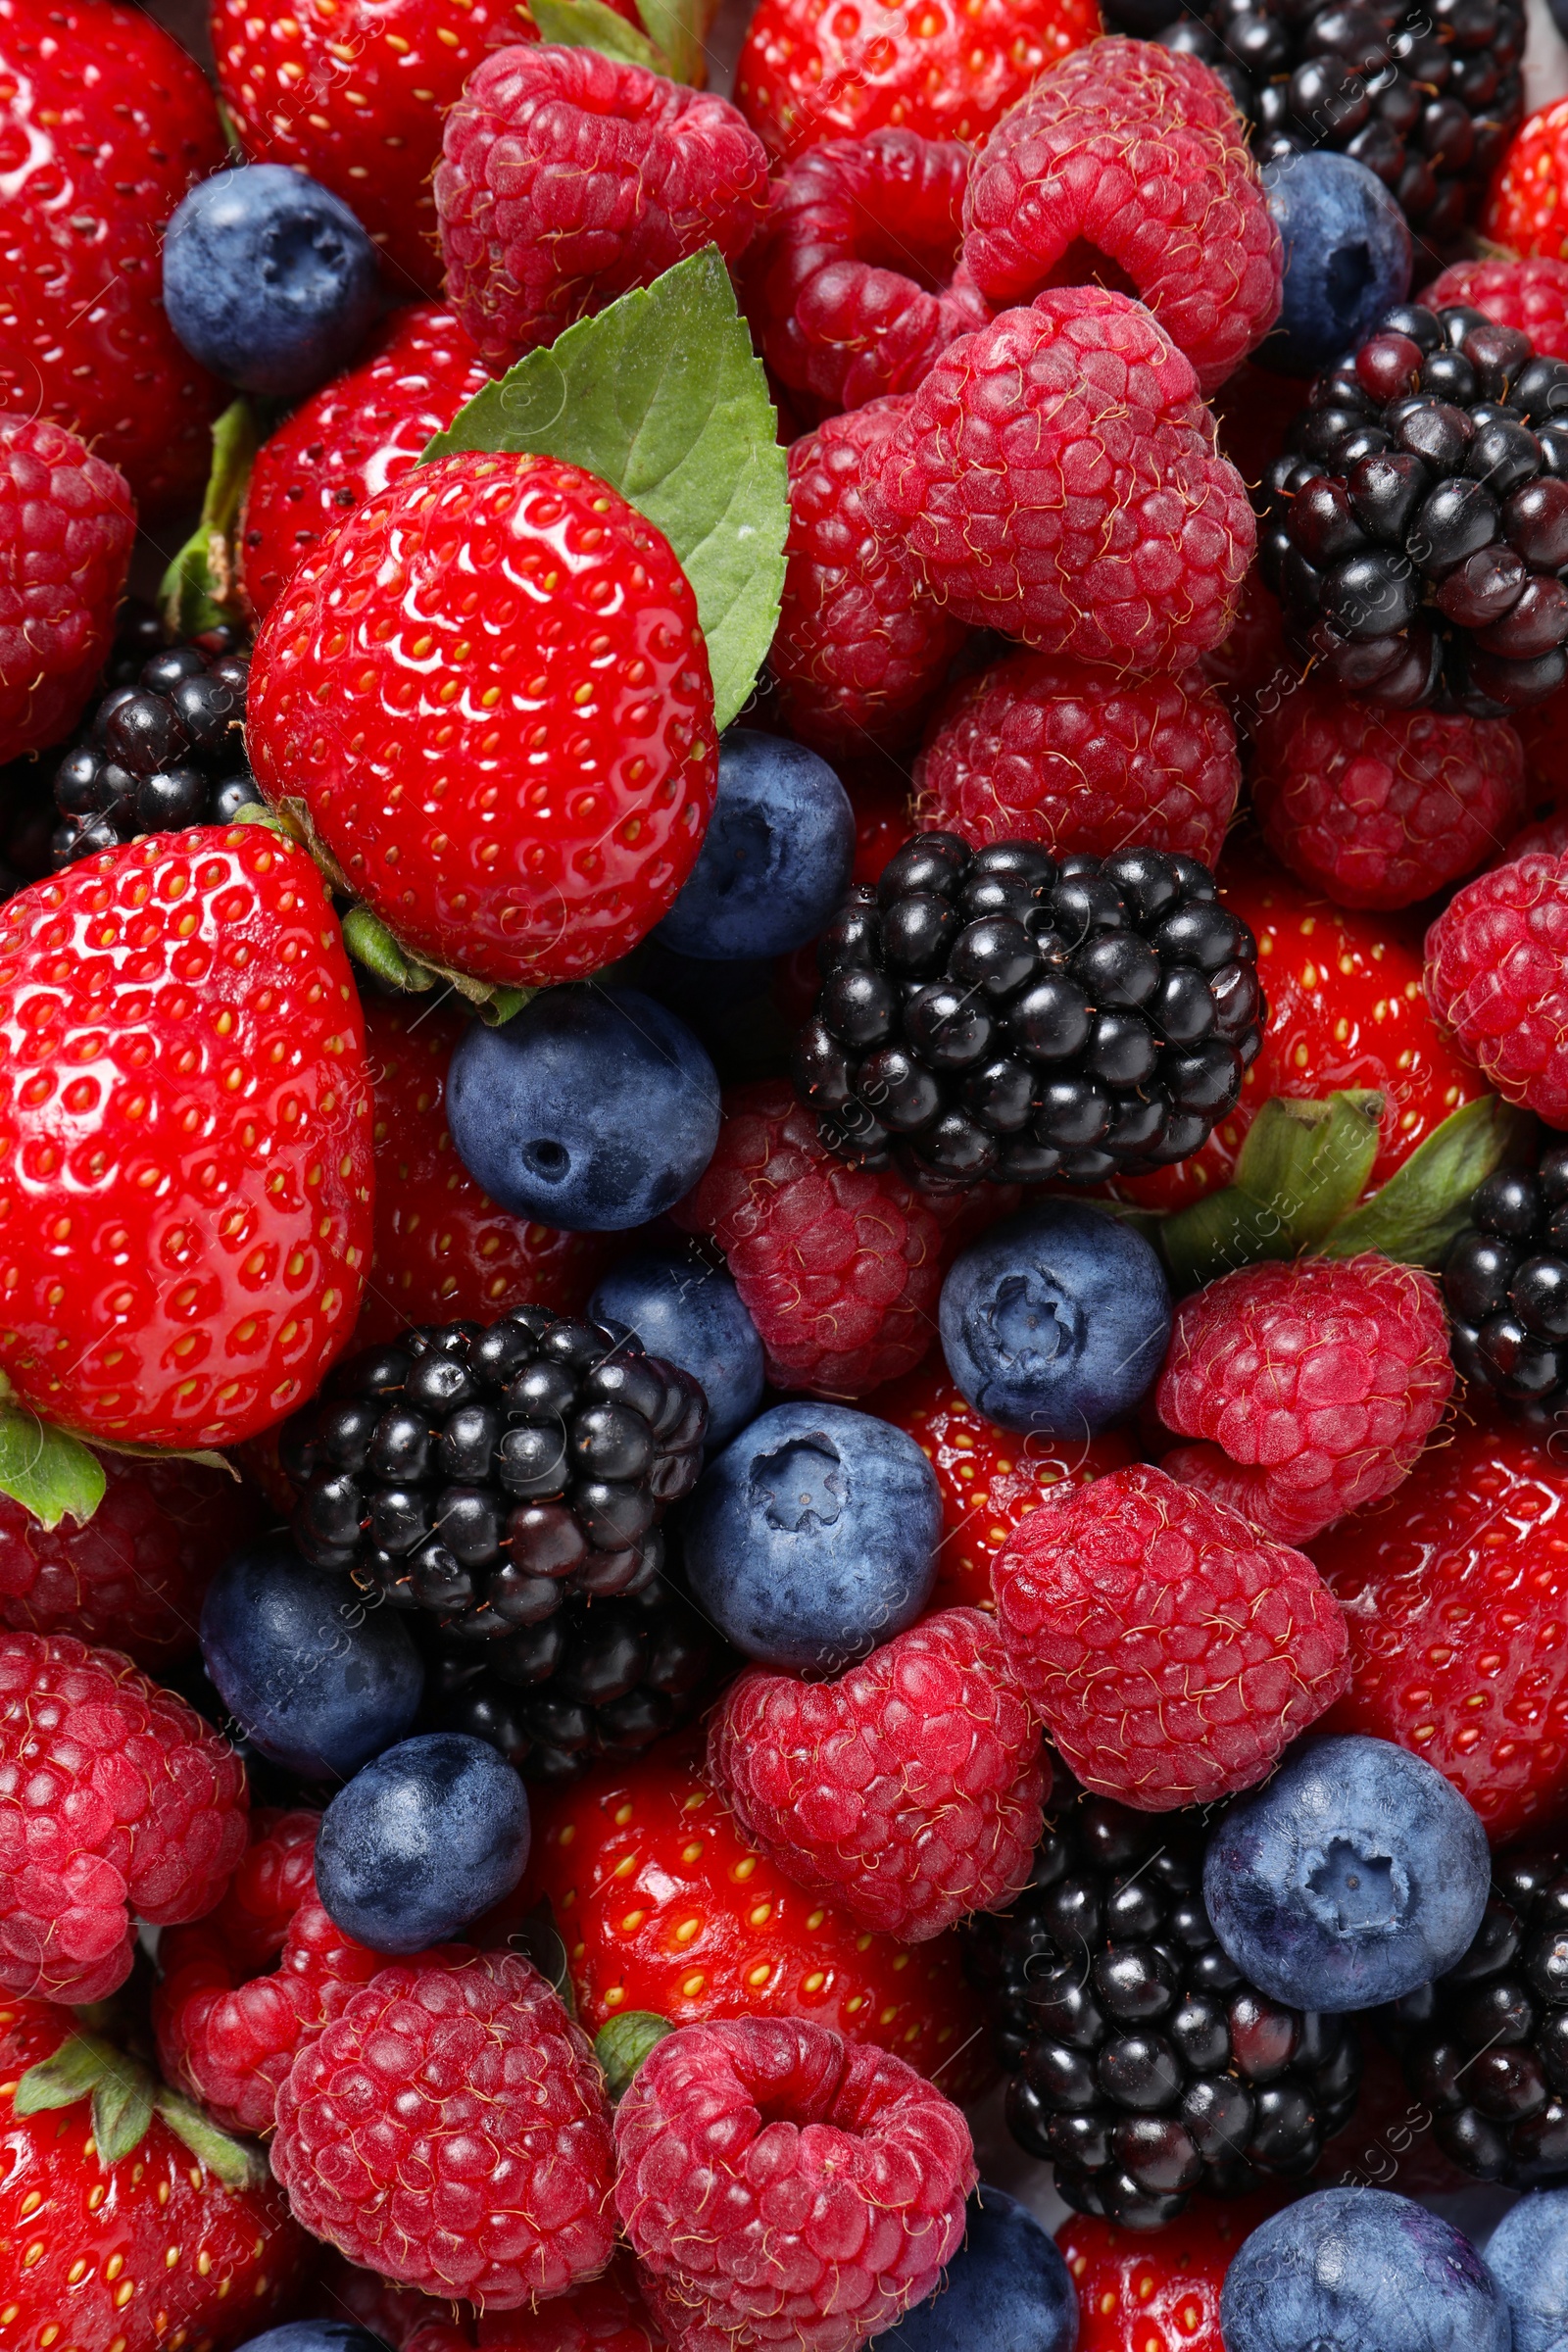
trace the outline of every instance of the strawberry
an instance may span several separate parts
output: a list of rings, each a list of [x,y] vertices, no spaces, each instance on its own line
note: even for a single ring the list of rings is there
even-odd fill
[[[337,923],[311,858],[264,824],[145,837],[29,887],[0,907],[0,1363],[25,1405],[91,1438],[176,1447],[230,1445],[268,1428],[314,1392],[353,1332],[371,1240],[370,1106],[362,1019]]]
[[[161,231],[188,187],[222,162],[223,144],[211,91],[200,71],[165,29],[140,10],[101,0],[0,0],[0,185],[5,191],[4,228],[0,228],[0,410],[46,416],[74,430],[125,475],[146,521],[166,517],[202,489],[211,456],[207,426],[222,398],[220,387],[179,345],[164,313],[161,290]]]
[[[490,380],[466,330],[451,311],[426,303],[397,310],[358,366],[330,381],[291,414],[269,438],[256,457],[237,535],[241,595],[252,621],[264,619],[304,557],[358,505],[413,470],[430,437],[450,424],[460,409]]]
[[[1284,2201],[1278,2192],[1266,2191],[1230,2202],[1196,2201],[1173,2226],[1152,2235],[1076,2213],[1055,2232],[1077,2291],[1080,2326],[1076,2352],[1228,2352],[1219,2326],[1219,2294],[1230,2261],[1246,2237]]]
[[[13,1999],[0,2008],[0,2320],[8,2352],[46,2352],[54,2344],[89,2352],[176,2352],[180,2346],[222,2348],[262,2332],[281,2314],[306,2272],[311,2248],[263,2164],[98,2039],[75,2034],[71,2014],[40,2002]]]
[[[298,8],[274,15],[241,0],[213,0],[211,27],[220,92],[250,159],[290,165],[308,173],[347,203],[385,256],[396,291],[438,295],[441,279],[431,177],[440,154],[443,120],[471,70],[494,44],[539,37],[520,0],[301,0]]]
[[[564,1942],[580,2020],[591,2034],[618,2015],[645,2010],[682,2023],[746,2015],[804,2018],[897,2053],[956,2099],[971,2097],[990,2076],[955,1936],[945,1934],[912,1950],[854,1926],[834,1905],[802,1891],[747,1843],[734,1819],[702,1776],[699,1733],[664,1740],[631,1766],[605,1765],[568,1788],[536,1798],[533,1851],[521,1900],[548,1899]]]

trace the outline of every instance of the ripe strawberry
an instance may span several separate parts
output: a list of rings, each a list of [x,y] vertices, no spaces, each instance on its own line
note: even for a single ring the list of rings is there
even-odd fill
[[[151,16],[105,0],[0,0],[0,184],[5,190],[4,227],[0,229],[0,411],[45,416],[74,430],[126,476],[146,521],[179,509],[205,482],[210,459],[208,424],[222,397],[220,387],[179,345],[162,308],[160,236],[188,186],[220,166],[224,150],[212,94],[198,68]]]
[[[355,1345],[381,1345],[409,1324],[469,1318],[488,1323],[525,1298],[569,1314],[583,1311],[613,1248],[609,1236],[564,1232],[512,1216],[490,1202],[457,1157],[442,1106],[446,1065],[466,1024],[416,997],[398,1001],[368,1000],[366,1009],[367,1043],[374,1094],[375,1243]]]
[[[385,255],[396,291],[439,294],[441,274],[431,178],[440,154],[443,121],[468,74],[496,42],[537,39],[530,16],[518,0],[303,0],[297,11],[274,15],[251,7],[250,0],[213,0],[211,25],[220,92],[250,159],[290,165],[307,172],[348,204]]]
[[[1076,2352],[1226,2352],[1219,2326],[1219,2295],[1228,2264],[1246,2236],[1283,2201],[1279,2193],[1266,2190],[1233,2202],[1196,2200],[1173,2226],[1153,2235],[1088,2215],[1073,2214],[1055,2234],[1077,2290],[1080,2323]]]
[[[1515,134],[1493,182],[1482,218],[1482,233],[1504,255],[1565,259],[1561,210],[1568,172],[1568,99],[1559,97],[1530,116]]]
[[[745,1841],[735,1821],[702,1776],[700,1734],[666,1740],[630,1767],[604,1766],[570,1788],[539,1798],[525,1897],[547,1897],[562,1936],[580,2017],[591,2033],[618,2014],[646,2009],[680,2023],[747,2015],[805,2018],[897,2053],[958,2100],[972,2096],[990,2078],[956,1939],[945,1934],[911,1951],[855,1926],[832,1904],[802,1892]]]
[[[91,1437],[177,1447],[231,1445],[271,1425],[315,1391],[353,1332],[370,1243],[370,1107],[362,1020],[337,923],[313,861],[264,825],[146,837],[24,890],[0,909],[0,1362],[25,1404]]]
[[[666,540],[610,486],[575,466],[540,457],[466,454],[426,466],[352,514],[330,545],[303,566],[261,629],[250,675],[248,737],[258,782],[275,803],[298,800],[356,893],[425,961],[503,985],[585,977],[629,951],[665,912],[694,865],[717,788],[712,695],[693,590]]]
[[[176,2352],[180,2346],[222,2348],[260,2333],[283,2314],[308,2267],[311,2245],[264,2167],[185,2106],[155,2113],[122,2149],[105,2129],[116,2081],[135,2080],[112,2050],[78,2042],[71,2057],[83,2068],[79,2090],[69,2102],[25,2112],[28,2094],[18,2090],[28,2071],[52,2059],[76,2031],[70,2013],[40,2002],[12,2000],[0,2009],[0,2324],[14,2352],[46,2352],[55,2343],[86,2352]],[[108,2100],[88,2104],[90,2057],[96,2056]]]

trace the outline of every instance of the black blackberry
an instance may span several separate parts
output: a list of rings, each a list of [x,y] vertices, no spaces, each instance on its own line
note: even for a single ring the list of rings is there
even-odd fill
[[[859,1165],[883,1166],[893,1153],[920,1184],[963,1189],[982,1180],[1097,1182],[1189,1157],[1236,1103],[1244,1071],[1258,1051],[1263,1013],[1254,941],[1247,925],[1218,903],[1213,876],[1192,858],[1134,849],[1111,856],[1053,856],[1030,842],[1004,841],[973,853],[956,834],[921,832],[891,858],[877,885],[857,887],[817,946],[822,988],[793,1055],[793,1077],[832,1152]]]
[[[684,1371],[647,1353],[632,1334],[521,1304],[488,1327],[469,1320],[411,1329],[391,1346],[364,1350],[335,1370],[322,1396],[287,1423],[280,1447],[284,1467],[301,1493],[293,1532],[304,1555],[321,1566],[344,1569],[399,1606],[427,1610],[466,1637],[541,1627],[575,1591],[601,1597],[641,1592],[658,1577],[664,1551],[658,1518],[696,1483],[708,1412],[700,1387]]]
[[[1433,2111],[1435,2138],[1453,2163],[1481,2180],[1527,2187],[1568,2180],[1568,1869],[1558,1852],[1519,1850],[1494,1858],[1492,1896],[1472,1946],[1455,1968],[1384,2013],[1412,2092]]]
[[[1246,2193],[1267,2173],[1297,2178],[1313,2170],[1325,2141],[1348,2121],[1358,2092],[1362,2053],[1351,2020],[1285,2008],[1253,1987],[1220,1949],[1201,1896],[1204,1819],[1197,1813],[1147,1815],[1073,1788],[1058,1764],[1056,1788],[1068,1791],[1046,1830],[1029,1887],[1002,1914],[977,1917],[965,1931],[970,1972],[985,2001],[999,2060],[1009,2075],[1005,2113],[1013,2136],[1028,2153],[1054,2163],[1057,2189],[1070,2205],[1135,2229],[1155,2228],[1177,2217],[1197,2190],[1223,2197]]]
[[[1389,185],[1425,246],[1447,247],[1459,236],[1523,117],[1522,62],[1526,31],[1525,0],[1341,0],[1325,7],[1310,0],[1220,0],[1176,14],[1165,0],[1110,0],[1104,13],[1111,29],[1152,37],[1203,59],[1232,91],[1260,164],[1320,147],[1348,152]]]
[[[1543,1150],[1538,1166],[1508,1166],[1494,1171],[1472,1194],[1468,1205],[1469,1224],[1452,1241],[1445,1257],[1442,1279],[1450,1320],[1450,1348],[1461,1375],[1491,1387],[1506,1403],[1533,1418],[1554,1418],[1568,1411],[1568,1143],[1558,1142]]]
[[[1536,356],[1529,337],[1458,305],[1436,313],[1406,304],[1389,312],[1352,361],[1317,376],[1292,428],[1289,450],[1268,468],[1260,556],[1264,576],[1281,597],[1297,646],[1340,685],[1374,702],[1404,708],[1429,703],[1494,716],[1540,702],[1559,686],[1568,669],[1568,362]]]

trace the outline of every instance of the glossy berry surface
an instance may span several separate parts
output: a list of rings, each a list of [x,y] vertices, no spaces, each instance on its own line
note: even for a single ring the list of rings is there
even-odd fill
[[[1553,1415],[1568,1380],[1568,1359],[1560,1352],[1568,1332],[1558,1300],[1568,1288],[1568,1152],[1553,1143],[1543,1152],[1538,1166],[1499,1166],[1470,1198],[1467,1225],[1451,1242],[1443,1268],[1443,1293],[1451,1318],[1455,1361],[1466,1377],[1484,1383],[1509,1405],[1534,1417]]]
[[[1457,2228],[1409,2200],[1381,2190],[1354,2186],[1320,2190],[1264,2222],[1235,2257],[1221,2292],[1221,2322],[1225,2337],[1264,2352],[1286,2352],[1329,2328],[1377,2343],[1381,2352],[1506,2352],[1512,2335],[1506,2300],[1478,2253]]]
[[[599,1284],[588,1308],[593,1319],[628,1326],[651,1351],[686,1370],[702,1389],[709,1406],[708,1446],[715,1453],[754,1418],[760,1406],[765,1383],[762,1344],[730,1274],[707,1263],[689,1244],[685,1250],[649,1250],[620,1260]]]
[[[485,1741],[458,1734],[432,1732],[385,1747],[331,1799],[322,1817],[315,1854],[316,1887],[324,1911],[345,1934],[380,1952],[410,1954],[450,1938],[513,1891],[526,1865],[529,1839],[528,1801],[515,1770]]]
[[[1384,180],[1357,158],[1320,147],[1275,157],[1264,167],[1261,183],[1283,246],[1280,315],[1262,352],[1265,362],[1295,374],[1312,374],[1361,344],[1390,306],[1404,301],[1409,292],[1412,256],[1411,234],[1397,201]]]
[[[1219,2327],[1219,2297],[1229,2262],[1258,2221],[1279,2204],[1279,2191],[1268,2189],[1224,2204],[1201,2200],[1190,2204],[1176,2226],[1154,2232],[1130,2230],[1095,2217],[1072,2215],[1056,2234],[1076,2292],[1081,2325],[1076,2352],[1225,2352]]]
[[[1494,322],[1525,331],[1540,356],[1568,360],[1568,261],[1541,258],[1460,261],[1449,265],[1426,291],[1433,305],[1458,304],[1476,308]]]
[[[261,806],[261,797],[247,765],[243,732],[250,667],[234,630],[224,626],[151,651],[130,679],[113,684],[82,712],[76,738],[54,769],[53,797],[60,818],[50,841],[51,861],[58,869],[148,834],[181,831],[200,824],[231,824],[243,808]]]
[[[123,588],[135,527],[134,507],[124,477],[69,431],[43,418],[13,418],[0,410],[0,762],[54,743],[72,727],[111,646],[115,609]]]
[[[1451,1030],[1459,1048],[1503,1098],[1535,1111],[1549,1127],[1568,1125],[1568,993],[1565,989],[1565,953],[1568,949],[1568,858],[1529,851],[1511,862],[1494,868],[1460,890],[1432,924],[1425,944],[1427,999],[1435,1015]]]

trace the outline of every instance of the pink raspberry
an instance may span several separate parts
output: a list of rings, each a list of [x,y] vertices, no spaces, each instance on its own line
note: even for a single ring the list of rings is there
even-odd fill
[[[1228,630],[1255,542],[1255,525],[1241,476],[1217,452],[1212,416],[1199,395],[1192,366],[1140,304],[1096,286],[1052,292],[950,346],[911,396],[865,491],[878,533],[914,553],[933,592],[958,618],[1083,661],[1147,670],[1170,668],[1217,644]]]
[[[712,241],[733,265],[759,227],[767,208],[766,155],[735,107],[592,50],[521,43],[497,50],[474,68],[447,118],[435,187],[448,298],[494,374],[528,350],[551,342],[574,319],[599,311]]]
[[[1525,1105],[1551,1126],[1568,1129],[1568,858],[1533,852],[1482,875],[1458,891],[1426,933],[1426,995],[1435,1016],[1451,1030],[1460,1049],[1506,1101]]]
[[[541,1976],[514,1953],[466,1953],[457,1947],[382,1967],[300,2051],[278,2094],[271,2163],[303,2227],[392,2281],[504,2310],[557,2296],[607,2268],[614,2248],[612,2140],[603,2083],[588,2043]]]
[[[59,741],[73,726],[110,649],[116,608],[123,589],[135,533],[135,510],[127,484],[116,466],[93,455],[75,434],[42,417],[0,417],[0,764]]]
[[[121,1653],[63,1637],[0,1634],[0,1984],[12,1991],[75,2004],[103,1999],[128,1976],[135,1948],[132,1916],[159,1927],[198,1919],[216,1904],[247,1842],[247,1799],[243,1764],[182,1699],[149,1680]]]
[[[858,755],[873,747],[899,749],[916,734],[921,711],[942,684],[966,630],[928,594],[920,568],[898,544],[877,540],[862,494],[866,475],[905,413],[905,402],[891,397],[838,417],[793,443],[789,456],[791,516],[781,612],[769,659],[783,716],[792,735],[830,756]]]
[[[932,1209],[892,1171],[853,1170],[828,1152],[818,1140],[816,1121],[786,1082],[765,1081],[728,1091],[719,1141],[704,1177],[675,1212],[676,1221],[716,1241],[764,1345],[769,1378],[778,1386],[855,1400],[922,1360],[935,1336],[934,1316],[941,1278],[942,1227]]]
[[[1110,853],[1131,844],[1189,855],[1211,867],[1216,863],[1240,792],[1241,768],[1233,724],[1222,703],[1196,672],[1136,677],[1027,652],[1012,656],[956,687],[935,716],[912,771],[919,824],[956,832],[976,847],[1017,837],[1039,842],[1057,852]]]
[[[1348,1686],[1348,1642],[1343,1615],[1308,1558],[1259,1534],[1232,1508],[1180,1485],[1160,1469],[1141,1464],[1113,1471],[1081,1488],[1052,1492],[1022,1520],[992,1571],[999,1620],[1012,1666],[1056,1747],[1084,1786],[1141,1810],[1161,1811],[1214,1800],[1262,1781],[1290,1741],[1325,1711]]]
[[[388,2331],[386,2304],[388,2294],[400,2294],[404,2304],[414,2299],[407,2290],[382,2289],[380,2304],[356,2315],[402,2352],[662,2352],[667,2339],[650,2312],[630,2257],[621,2252],[608,2273],[531,2310],[471,2312],[466,2306],[434,2305],[441,2317],[419,2316],[399,2345],[399,2328]],[[323,2317],[341,2317],[341,2309],[323,2301]]]
[[[884,128],[862,139],[837,139],[812,148],[786,166],[772,190],[768,219],[746,259],[747,305],[759,348],[779,382],[826,416],[860,407],[870,399],[914,388],[946,344],[988,320],[990,309],[964,272],[955,283],[970,151],[958,142],[927,139],[907,130]]]
[[[1380,1500],[1402,1482],[1444,1412],[1454,1379],[1439,1287],[1428,1273],[1371,1252],[1348,1260],[1313,1258],[1239,1268],[1181,1301],[1154,1401],[1167,1428],[1202,1443],[1165,1456],[1164,1468],[1183,1483],[1215,1494],[1279,1543],[1300,1545],[1348,1513]]]
[[[1027,1883],[1047,1787],[1038,1733],[994,1623],[976,1608],[940,1611],[882,1646],[832,1684],[813,1685],[753,1669],[732,1686],[710,1726],[708,1773],[753,1841],[798,1886],[831,1898],[860,1926],[910,1942],[927,1940],[973,1911],[999,1908]]]
[[[1432,309],[1454,304],[1475,307],[1495,322],[1520,329],[1529,336],[1539,356],[1568,359],[1568,261],[1543,258],[1461,261],[1451,265],[1421,292],[1421,301]]]
[[[1044,289],[1097,279],[1140,297],[1194,366],[1202,391],[1213,392],[1268,331],[1280,310],[1283,252],[1242,123],[1228,90],[1200,61],[1153,43],[1114,37],[1094,42],[1044,71],[987,138],[972,170],[965,205],[964,258],[981,293],[998,309],[1027,302]]]
[[[1386,710],[1355,702],[1339,689],[1308,685],[1282,703],[1257,725],[1253,803],[1268,844],[1289,870],[1346,906],[1393,909],[1410,906],[1475,868],[1518,820],[1525,797],[1524,746],[1508,721],[1420,710]]]
[[[1233,621],[1224,638],[1195,665],[1200,676],[1222,696],[1238,726],[1246,730],[1300,689],[1299,665],[1287,647],[1280,605],[1265,585],[1255,564],[1248,572]]]
[[[902,2060],[805,2021],[742,2019],[686,2026],[661,2040],[641,2063],[615,2112],[616,2203],[633,2248],[659,2290],[656,2307],[682,2352],[757,2352],[773,2344],[797,2352],[855,2352],[930,2293],[963,2237],[965,2201],[977,2178],[969,2130],[960,2111]]]

